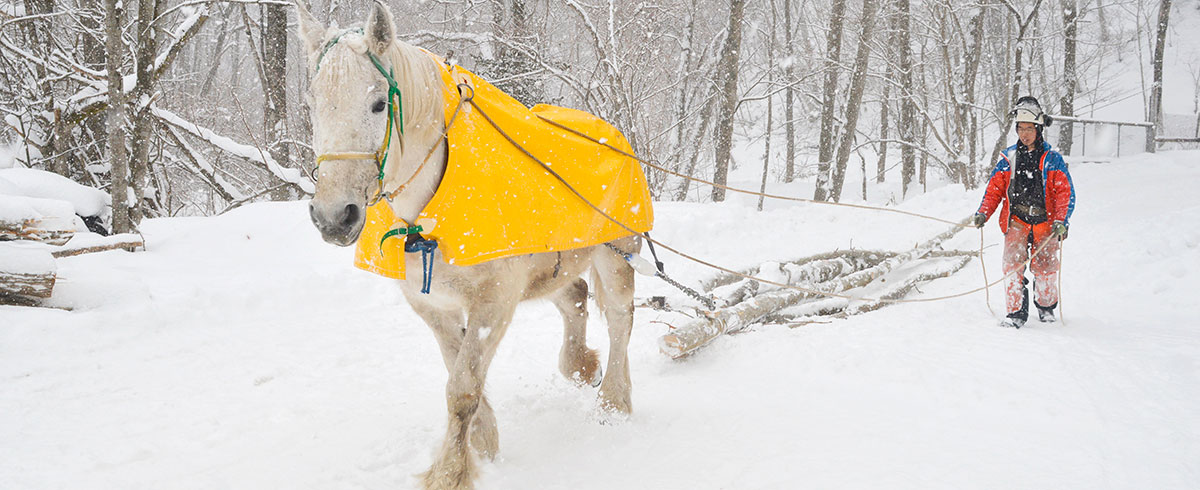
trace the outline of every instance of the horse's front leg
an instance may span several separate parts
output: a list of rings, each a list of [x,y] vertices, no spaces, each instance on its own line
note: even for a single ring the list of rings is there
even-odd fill
[[[410,304],[414,310],[427,324],[434,334],[440,348],[448,373],[453,373],[466,328],[464,311],[459,308],[441,309],[410,299]],[[480,456],[490,460],[495,458],[499,448],[498,433],[492,408],[484,395],[471,424],[471,447],[477,451]]]
[[[423,478],[425,487],[431,489],[456,489],[471,488],[476,472],[469,445],[473,422],[480,425],[480,430],[486,432],[477,437],[483,444],[492,444],[499,439],[495,427],[495,421],[488,408],[485,416],[480,409],[486,402],[483,397],[483,389],[487,372],[499,342],[505,333],[515,310],[516,300],[489,302],[471,306],[467,316],[467,328],[461,339],[456,358],[450,369],[446,390],[448,417],[446,437],[441,450],[433,465]],[[483,453],[494,452],[495,448],[481,448]],[[477,419],[480,415],[488,419]]]

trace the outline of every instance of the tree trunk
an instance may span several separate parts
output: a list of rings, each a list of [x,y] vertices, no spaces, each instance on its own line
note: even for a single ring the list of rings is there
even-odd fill
[[[902,184],[902,196],[906,196],[915,173],[915,150],[913,146],[915,137],[915,105],[912,99],[914,90],[912,70],[911,27],[911,12],[909,0],[897,0],[897,5],[899,24],[897,40],[900,52],[900,88],[901,92],[900,115],[898,123],[898,128],[902,142],[901,151],[902,168],[901,172]]]
[[[885,183],[886,163],[888,150],[889,126],[890,118],[889,118],[891,82],[895,76],[894,65],[889,58],[888,66],[883,85],[883,92],[880,110],[880,151],[877,165],[876,180],[877,183]]]
[[[972,31],[970,47],[966,51],[965,102],[976,103],[976,81],[978,77],[980,62],[982,58],[985,8],[981,6],[979,10],[972,18],[970,24]],[[975,189],[979,184],[979,178],[976,161],[978,134],[978,116],[975,110],[962,105],[961,109],[964,119],[967,123],[968,153],[966,160],[966,188]]]
[[[722,101],[718,116],[716,143],[716,166],[714,174],[714,182],[721,185],[727,184],[731,156],[733,127],[738,100],[737,88],[739,59],[744,14],[745,0],[731,0],[730,14],[726,36],[718,66],[718,84]],[[725,197],[725,189],[714,186],[712,190],[712,201],[721,202]]]
[[[1078,0],[1063,0],[1064,48],[1064,60],[1063,83],[1066,89],[1061,100],[1059,114],[1067,116],[1074,116],[1074,103],[1075,93],[1078,85],[1076,59],[1078,23]],[[1064,120],[1060,128],[1058,146],[1061,154],[1066,155],[1070,154],[1073,143],[1073,123]]]
[[[796,177],[795,167],[796,150],[795,145],[795,131],[793,107],[794,103],[793,97],[794,93],[792,86],[794,82],[793,69],[795,58],[792,35],[791,0],[784,0],[784,32],[786,55],[788,61],[785,66],[784,81],[787,87],[785,91],[785,111],[786,165],[783,181],[790,184]]]
[[[851,81],[849,98],[845,111],[845,123],[837,152],[837,157],[831,196],[831,201],[838,202],[841,194],[851,147],[854,140],[865,86],[866,74],[868,70],[875,15],[878,3],[873,0],[865,0],[860,34]]]
[[[822,93],[821,124],[818,137],[819,146],[817,179],[814,191],[814,200],[825,201],[830,193],[830,172],[836,140],[836,132],[834,125],[839,69],[841,41],[846,0],[833,0],[827,40],[824,68],[825,74]]]
[[[1161,0],[1157,26],[1157,33],[1152,62],[1153,66],[1153,78],[1148,115],[1148,121],[1154,123],[1155,127],[1147,131],[1146,151],[1154,154],[1157,145],[1154,140],[1158,129],[1162,127],[1163,121],[1162,95],[1163,75],[1163,64],[1166,38],[1168,30],[1169,13],[1171,6],[1171,0]]]
[[[264,7],[266,19],[265,31],[262,36],[265,88],[263,123],[267,150],[271,156],[281,167],[291,167],[289,155],[287,123],[287,21],[287,9],[281,5],[268,5]],[[296,198],[296,189],[291,186],[285,186],[271,193],[272,200],[290,200]]]
[[[135,37],[136,43],[136,82],[130,100],[134,102],[132,117],[132,131],[130,163],[130,183],[134,196],[134,202],[130,209],[130,218],[135,228],[147,215],[153,215],[153,211],[147,209],[147,200],[145,194],[150,173],[150,152],[154,119],[147,101],[152,92],[154,63],[158,48],[158,35],[153,21],[160,16],[163,9],[162,0],[141,0],[139,6]]]
[[[715,111],[715,105],[717,98],[715,94],[710,93],[706,95],[706,101],[705,106],[701,112],[701,121],[699,129],[697,133],[697,139],[702,139],[707,134],[709,125],[711,124],[712,116]],[[687,166],[683,173],[684,175],[693,176],[696,170],[698,159],[700,154],[699,145],[695,145],[696,147],[691,150],[691,155]],[[683,179],[675,196],[675,200],[680,201],[686,200],[687,193],[690,187],[691,179]]]
[[[763,210],[767,182],[768,178],[771,149],[771,142],[773,127],[773,98],[769,92],[767,98],[767,117],[765,139],[765,146],[763,158],[763,169],[757,206],[758,212]],[[771,13],[770,38],[767,44],[767,56],[768,60],[774,60],[777,16],[774,0],[769,0],[771,7]],[[768,67],[767,86],[769,91],[773,88],[775,80],[774,70]]]
[[[123,77],[120,69],[124,59],[125,46],[122,40],[121,22],[124,12],[119,6],[122,0],[105,0],[106,38],[106,59],[109,94],[109,102],[107,112],[107,130],[110,166],[111,190],[113,213],[113,233],[126,233],[133,230],[133,225],[128,204],[129,200],[129,191],[128,160],[126,152],[126,133],[128,124],[124,94],[121,89]]]
[[[223,10],[221,24],[218,35],[212,50],[211,65],[207,74],[202,83],[199,93],[201,98],[206,97],[212,87],[214,81],[221,65],[221,60],[226,42],[226,38],[230,29],[230,16],[233,15],[234,5],[229,5]]]

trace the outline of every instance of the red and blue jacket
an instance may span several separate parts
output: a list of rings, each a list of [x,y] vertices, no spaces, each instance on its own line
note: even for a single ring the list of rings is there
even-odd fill
[[[1039,162],[1042,178],[1048,222],[1060,221],[1069,226],[1069,219],[1075,207],[1075,192],[1068,169],[1060,154],[1052,150],[1050,144],[1043,142],[1043,152]],[[977,212],[990,217],[1000,204],[1004,203],[1000,218],[1001,231],[1007,234],[1010,212],[1007,196],[1014,165],[1010,158],[1014,158],[1018,147],[1014,144],[1005,150],[991,173],[982,202]]]

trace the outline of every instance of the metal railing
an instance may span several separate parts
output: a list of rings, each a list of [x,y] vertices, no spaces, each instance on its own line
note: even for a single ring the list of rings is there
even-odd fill
[[[1083,126],[1081,133],[1081,155],[1086,154],[1087,144],[1087,129],[1088,124],[1099,125],[1117,126],[1116,149],[1116,156],[1120,156],[1121,136],[1121,131],[1122,127],[1127,126],[1142,127],[1148,132],[1147,137],[1147,141],[1159,142],[1165,139],[1156,137],[1156,124],[1149,122],[1140,122],[1105,120],[1093,119],[1061,115],[1050,115],[1054,120],[1063,122],[1078,123]],[[1154,153],[1156,145],[1152,143],[1148,143],[1146,147],[1146,152]]]

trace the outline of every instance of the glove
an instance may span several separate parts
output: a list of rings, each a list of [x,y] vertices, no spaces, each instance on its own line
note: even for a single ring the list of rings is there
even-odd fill
[[[988,220],[988,216],[982,213],[975,213],[971,221],[971,225],[977,228],[982,228]]]
[[[1068,228],[1064,223],[1060,221],[1055,221],[1052,226],[1051,231],[1052,236],[1057,237],[1060,241],[1064,241],[1067,237],[1068,233]]]

